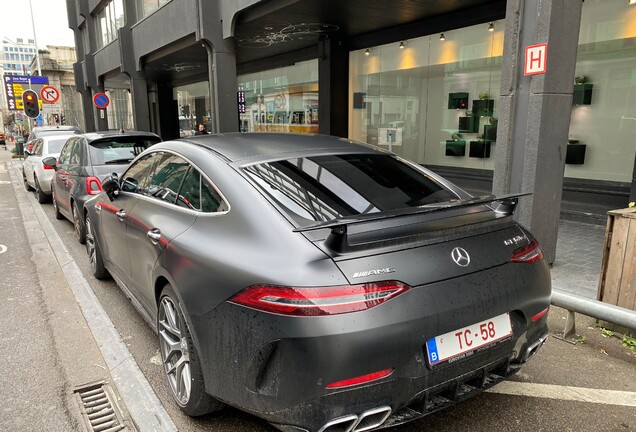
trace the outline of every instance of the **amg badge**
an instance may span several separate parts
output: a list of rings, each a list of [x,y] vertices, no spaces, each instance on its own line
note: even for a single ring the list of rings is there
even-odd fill
[[[385,268],[383,269],[377,269],[359,272],[353,273],[355,274],[351,277],[354,278],[367,277],[367,276],[384,274],[391,273],[397,271],[393,268]]]

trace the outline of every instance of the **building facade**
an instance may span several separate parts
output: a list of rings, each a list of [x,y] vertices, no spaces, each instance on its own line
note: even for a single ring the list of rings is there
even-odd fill
[[[44,49],[39,49],[39,59],[42,76],[47,77],[49,85],[54,87],[60,91],[60,98],[55,104],[43,104],[43,124],[53,125],[57,124],[72,125],[83,128],[85,123],[83,112],[81,96],[76,89],[75,79],[73,66],[77,61],[76,51],[74,47],[58,46],[49,45]],[[35,67],[35,57],[30,65],[33,70]]]
[[[75,65],[76,82],[86,113],[86,130],[126,127],[153,131],[168,139],[190,135],[201,122],[211,131],[272,131],[333,134],[376,144],[432,168],[474,192],[534,192],[524,221],[536,232],[557,224],[562,194],[573,213],[587,214],[627,205],[633,175],[636,126],[636,7],[627,0],[468,0],[460,2],[336,0],[216,0],[67,0],[70,27],[74,30],[79,60]],[[548,42],[547,71],[545,75],[523,75],[524,46]],[[105,110],[96,109],[91,99],[98,91],[110,95],[111,105]],[[538,236],[549,244],[556,238],[556,227]]]

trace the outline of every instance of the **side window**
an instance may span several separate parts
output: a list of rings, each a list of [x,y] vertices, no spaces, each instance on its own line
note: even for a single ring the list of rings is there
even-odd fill
[[[74,140],[73,146],[70,155],[70,159],[69,164],[72,165],[79,165],[81,161],[81,140]]]
[[[186,176],[181,187],[178,198],[176,203],[178,206],[195,210],[200,210],[200,199],[201,177],[199,172],[195,169],[191,167]]]
[[[42,156],[43,141],[42,139],[38,139],[34,145],[33,154],[38,156]]]
[[[60,155],[59,159],[59,163],[60,165],[64,164],[68,164],[70,160],[71,151],[76,140],[72,139],[69,139],[62,149]]]
[[[190,166],[185,160],[175,155],[170,155],[166,154],[158,163],[151,178],[147,195],[157,198],[170,203],[176,203],[178,194],[182,183],[188,172]]]
[[[217,191],[210,183],[206,178],[202,178],[201,191],[201,211],[210,213],[215,212],[220,212],[228,210],[228,206],[223,200],[220,195]]]
[[[125,173],[121,184],[121,188],[123,192],[142,193],[146,190],[154,166],[164,155],[155,153],[146,156],[134,163]]]

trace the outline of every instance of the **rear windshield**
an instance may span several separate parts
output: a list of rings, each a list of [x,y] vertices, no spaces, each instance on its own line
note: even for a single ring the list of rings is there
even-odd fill
[[[66,135],[65,137],[58,139],[49,139],[48,142],[48,153],[53,154],[58,154],[60,153],[63,146],[69,138]]]
[[[346,154],[291,159],[254,165],[243,169],[265,192],[292,214],[308,220],[319,221],[330,221],[338,218],[355,215],[384,212],[425,205],[457,199],[456,195],[422,172],[390,155],[364,154]]]
[[[122,137],[115,137],[91,142],[89,148],[92,165],[123,164],[131,162],[135,157],[154,144],[158,143],[160,139],[156,137],[132,136],[124,136]]]

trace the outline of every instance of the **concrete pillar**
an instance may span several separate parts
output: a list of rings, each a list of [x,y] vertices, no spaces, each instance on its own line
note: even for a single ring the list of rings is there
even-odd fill
[[[212,127],[211,133],[239,132],[239,119],[237,94],[238,90],[238,84],[236,70],[236,61],[233,47],[229,41],[219,42],[209,53],[209,75],[210,87]],[[223,46],[219,47],[220,42]]]
[[[94,122],[97,128],[97,131],[105,131],[109,130],[107,109],[100,109],[95,106],[94,113]],[[98,89],[90,96],[90,101],[93,102],[93,97],[98,93],[103,93],[105,88],[101,84]]]
[[[319,133],[344,137],[348,137],[348,123],[349,83],[347,78],[349,74],[349,51],[343,40],[336,35],[332,35],[330,38],[319,42]]]
[[[222,21],[220,9],[221,2],[198,0],[200,30],[200,37],[208,53],[208,70],[210,87],[211,125],[210,133],[239,132],[239,119],[237,94],[238,90],[236,59],[233,40],[229,38],[224,38],[222,26],[218,24]]]
[[[573,88],[581,13],[582,0],[508,0],[500,94],[498,132],[496,142],[493,193],[497,195],[521,192],[534,192],[531,197],[522,198],[515,217],[533,232],[541,244],[547,261],[553,264],[555,257],[567,142],[571,112]],[[547,43],[547,68],[545,74],[524,76],[525,46]]]

